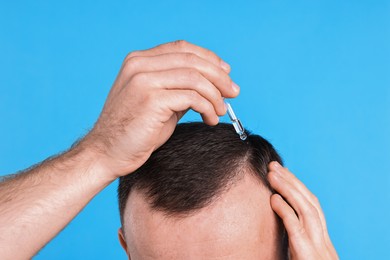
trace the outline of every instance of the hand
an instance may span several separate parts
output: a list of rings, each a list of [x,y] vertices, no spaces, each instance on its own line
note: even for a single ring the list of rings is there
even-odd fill
[[[159,46],[148,50],[132,52],[125,59],[115,82],[109,94],[100,117],[92,130],[78,146],[96,151],[97,160],[107,171],[110,178],[116,178],[132,172],[138,168],[148,159],[152,152],[166,142],[173,132],[178,121],[190,108],[200,113],[205,123],[211,125],[217,124],[220,116],[226,113],[223,97],[231,98],[237,96],[239,91],[238,86],[229,78],[230,67],[212,52],[184,41],[177,41]]]
[[[310,259],[338,259],[338,256],[328,234],[324,215],[317,198],[307,189],[305,185],[296,178],[288,169],[283,167],[278,162],[272,162],[269,166],[270,171],[268,177],[271,185],[279,194],[272,195],[271,200],[271,206],[276,213],[282,220],[287,232],[289,240],[289,250],[291,259],[301,260]]]

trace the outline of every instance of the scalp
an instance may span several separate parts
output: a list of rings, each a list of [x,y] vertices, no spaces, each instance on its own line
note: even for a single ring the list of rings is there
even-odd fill
[[[168,215],[188,215],[207,206],[234,183],[245,171],[250,170],[268,189],[270,187],[266,178],[268,162],[282,160],[269,142],[259,136],[248,133],[248,138],[243,142],[230,124],[221,123],[216,126],[211,126],[201,123],[184,123],[177,126],[172,136],[165,144],[155,151],[144,165],[133,173],[121,178],[118,191],[121,215],[122,217],[130,191],[135,189],[144,194],[152,209],[163,212]]]

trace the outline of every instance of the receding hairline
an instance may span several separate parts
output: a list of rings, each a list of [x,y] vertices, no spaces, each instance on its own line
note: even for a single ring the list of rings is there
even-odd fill
[[[241,171],[249,170],[267,187],[271,189],[266,177],[267,173],[267,166],[270,161],[278,161],[282,163],[281,158],[270,143],[261,136],[248,132],[248,137],[246,141],[241,141],[230,124],[220,124],[214,127],[198,123],[185,123],[178,125],[173,135],[165,144],[152,154],[151,158],[136,172],[127,177],[122,177],[118,189],[118,194],[120,205],[121,221],[131,191],[135,189],[144,194],[157,210],[166,211],[167,215],[187,215],[207,206],[225,191],[236,181]],[[202,194],[198,201],[193,202],[198,193]],[[234,169],[230,172],[223,174],[226,169]],[[208,182],[207,171],[212,174]],[[187,187],[191,189],[186,191]]]
[[[252,180],[258,184],[261,190],[266,191],[271,195],[273,192],[265,182],[247,161],[240,165],[244,166],[234,170],[234,174],[230,174],[231,178],[230,177],[227,183],[218,190],[216,194],[213,196],[200,207],[184,212],[171,212],[161,209],[155,208],[152,206],[153,202],[153,198],[149,197],[146,190],[135,186],[130,192],[127,199],[123,213],[122,233],[125,233],[125,217],[126,213],[129,209],[128,205],[131,196],[134,196],[134,192],[141,197],[145,202],[148,208],[152,212],[158,212],[163,214],[167,219],[171,219],[174,221],[179,221],[182,219],[195,215],[200,211],[211,207],[215,204],[227,193],[236,185],[237,185],[246,177],[244,176],[249,176]]]
[[[272,191],[265,185],[260,176],[249,167],[246,166],[237,171],[233,178],[225,186],[220,189],[218,193],[214,196],[201,207],[185,212],[170,212],[153,208],[151,205],[150,200],[145,192],[137,188],[132,189],[129,194],[126,203],[123,213],[123,219],[121,228],[123,236],[127,241],[127,225],[129,225],[126,220],[126,217],[129,213],[129,209],[130,211],[133,205],[127,205],[132,202],[135,196],[141,199],[142,203],[142,207],[146,207],[148,212],[155,212],[160,214],[163,216],[164,220],[170,223],[176,223],[186,219],[194,216],[205,210],[212,208],[220,202],[224,197],[230,191],[237,185],[241,184],[242,180],[247,176],[255,183],[259,186],[259,192],[263,192],[269,194],[271,197]]]

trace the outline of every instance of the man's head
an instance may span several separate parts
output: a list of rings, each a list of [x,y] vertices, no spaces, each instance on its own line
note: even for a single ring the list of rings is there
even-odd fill
[[[268,164],[272,161],[283,162],[270,143],[258,135],[248,134],[248,138],[244,141],[239,138],[230,124],[220,124],[211,127],[201,123],[179,124],[171,137],[164,145],[154,152],[145,164],[135,172],[120,179],[118,191],[119,203],[122,226],[120,233],[121,241],[131,259],[274,259],[283,258],[286,254],[286,243],[284,229],[270,207],[270,197],[272,191],[266,178]]]

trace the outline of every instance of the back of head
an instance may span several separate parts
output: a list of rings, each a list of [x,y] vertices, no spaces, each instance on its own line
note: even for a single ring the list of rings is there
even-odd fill
[[[271,144],[260,136],[249,133],[246,140],[242,141],[235,132],[231,124],[221,123],[215,126],[209,126],[202,123],[183,123],[178,124],[171,138],[162,146],[154,152],[144,165],[133,173],[120,178],[118,190],[119,204],[122,225],[124,225],[124,214],[127,200],[133,191],[137,191],[143,194],[152,210],[162,212],[167,216],[179,217],[186,217],[209,205],[228,189],[245,173],[250,172],[268,189],[272,192],[266,177],[268,165],[271,161],[283,162]]]

